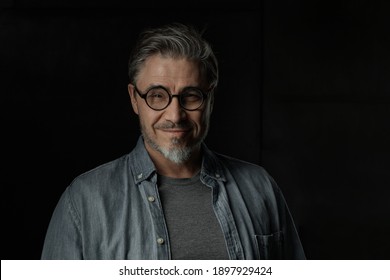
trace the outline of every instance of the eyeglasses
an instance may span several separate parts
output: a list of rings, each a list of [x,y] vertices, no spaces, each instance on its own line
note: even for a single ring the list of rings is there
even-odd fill
[[[173,98],[176,97],[179,99],[179,103],[182,108],[189,111],[193,111],[199,109],[203,105],[204,101],[207,97],[207,94],[200,89],[195,87],[187,87],[179,94],[172,95],[165,87],[161,86],[156,86],[149,89],[146,93],[141,93],[134,84],[134,88],[140,97],[144,99],[146,103],[150,108],[154,110],[159,111],[166,109],[171,103]]]

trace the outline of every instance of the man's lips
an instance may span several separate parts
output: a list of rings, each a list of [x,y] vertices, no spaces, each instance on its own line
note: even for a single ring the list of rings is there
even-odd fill
[[[167,132],[187,132],[190,130],[188,129],[161,129],[162,131]]]
[[[162,129],[160,130],[166,133],[177,134],[179,135],[180,134],[185,134],[191,130],[187,129]]]
[[[157,126],[156,124],[155,129],[160,130],[160,131],[169,135],[172,135],[176,137],[182,137],[184,136],[192,130],[192,126],[187,123],[176,124],[170,123],[163,123],[158,125]]]

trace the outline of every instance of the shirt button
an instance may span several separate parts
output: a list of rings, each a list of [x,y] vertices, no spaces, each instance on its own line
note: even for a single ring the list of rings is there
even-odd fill
[[[143,174],[141,173],[137,175],[137,178],[140,179],[142,178]]]
[[[150,202],[154,202],[155,201],[155,197],[153,196],[148,196],[148,201]]]
[[[216,178],[220,178],[220,174],[215,174]]]
[[[164,242],[165,242],[163,238],[157,238],[157,243],[160,245],[164,244]]]

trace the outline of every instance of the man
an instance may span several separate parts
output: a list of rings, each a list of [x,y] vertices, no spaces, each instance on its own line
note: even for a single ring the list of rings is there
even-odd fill
[[[53,214],[46,237],[41,259],[305,259],[304,253],[292,219],[280,190],[264,169],[259,166],[217,154],[209,150],[204,143],[208,130],[214,100],[213,92],[218,82],[218,68],[217,61],[210,46],[194,28],[180,24],[174,24],[147,30],[141,34],[130,58],[129,65],[130,82],[128,89],[133,110],[138,115],[142,134],[134,150],[129,154],[78,176],[64,192]]]

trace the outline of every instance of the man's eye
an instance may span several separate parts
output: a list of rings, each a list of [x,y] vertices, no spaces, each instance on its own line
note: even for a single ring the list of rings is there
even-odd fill
[[[197,101],[201,99],[202,97],[199,93],[195,92],[188,92],[183,95],[185,96],[183,96],[186,101]]]
[[[166,94],[162,93],[164,92],[158,91],[152,91],[154,92],[150,92],[148,97],[150,98],[157,99],[161,99],[166,98]]]

